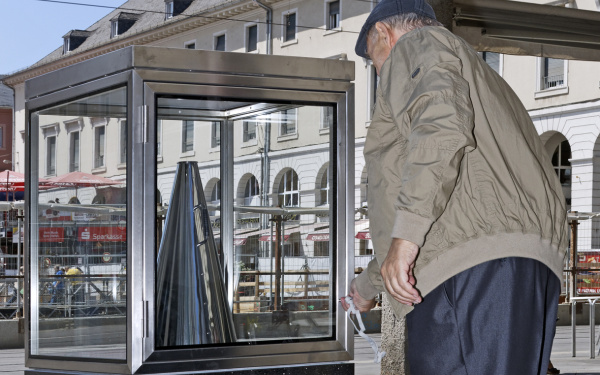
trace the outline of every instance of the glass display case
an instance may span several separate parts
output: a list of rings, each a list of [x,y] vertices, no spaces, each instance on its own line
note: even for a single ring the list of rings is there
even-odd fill
[[[29,184],[26,188],[26,250],[27,256],[26,364],[32,373],[45,371],[122,373],[211,372],[286,368],[289,374],[302,367],[313,373],[347,373],[353,350],[353,331],[339,303],[354,275],[354,199],[353,63],[347,61],[132,46],[26,81],[27,161]]]

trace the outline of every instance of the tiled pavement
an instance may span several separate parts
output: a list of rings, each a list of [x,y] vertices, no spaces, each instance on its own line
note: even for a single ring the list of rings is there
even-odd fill
[[[598,347],[596,347],[596,359],[590,359],[590,349],[589,326],[577,326],[577,357],[572,357],[571,334],[571,326],[558,326],[555,339],[551,359],[555,366],[561,370],[561,374],[566,375],[577,374],[600,375],[600,359],[598,355]],[[355,336],[355,375],[375,375],[380,373],[380,366],[373,363],[373,353],[368,343],[359,336]],[[0,351],[0,375],[24,375],[24,349],[6,349]],[[373,334],[372,336],[379,342],[381,338],[381,334]],[[600,327],[596,326],[596,333],[600,332]]]

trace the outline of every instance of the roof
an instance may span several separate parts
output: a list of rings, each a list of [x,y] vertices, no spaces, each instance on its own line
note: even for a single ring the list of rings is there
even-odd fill
[[[0,75],[0,108],[4,107],[8,107],[13,108],[14,106],[14,94],[12,90],[8,87],[1,83],[2,79],[6,76],[4,75]]]
[[[201,14],[210,12],[222,7],[232,6],[241,2],[247,2],[247,0],[194,0],[182,14],[165,20],[165,0],[129,0],[86,29],[89,33],[87,39],[76,49],[68,54],[76,54],[133,37],[161,27],[170,25],[191,18],[197,18],[207,23],[219,20],[214,18],[200,17]],[[124,33],[111,39],[111,20],[127,17],[136,14],[137,20],[133,26]],[[25,70],[38,67],[64,58],[62,43],[57,49]],[[134,44],[144,44],[142,41]]]

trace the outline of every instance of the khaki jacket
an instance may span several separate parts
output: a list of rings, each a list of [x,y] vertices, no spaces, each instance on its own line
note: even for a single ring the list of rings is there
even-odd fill
[[[544,263],[561,279],[567,243],[567,218],[563,193],[555,171],[527,111],[507,83],[487,65],[467,43],[442,27],[426,27],[409,32],[401,37],[381,68],[376,106],[367,136],[364,151],[369,179],[368,194],[370,229],[376,257],[356,280],[358,292],[363,298],[371,298],[384,289],[379,269],[386,256],[393,237],[404,239],[419,245],[420,251],[414,270],[418,289],[424,296],[450,277],[488,260],[514,256],[532,258]],[[397,316],[403,316],[412,309],[393,300],[392,307]]]

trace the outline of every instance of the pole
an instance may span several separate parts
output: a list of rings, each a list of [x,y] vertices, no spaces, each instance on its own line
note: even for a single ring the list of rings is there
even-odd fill
[[[570,266],[570,272],[569,276],[570,282],[570,298],[577,296],[576,269],[577,271],[577,232],[578,220],[571,220],[571,237]],[[572,300],[572,345],[572,357],[576,357],[576,300]]]
[[[276,312],[280,307],[281,280],[281,241],[280,243],[281,235],[281,231],[282,215],[274,215],[273,222],[274,220],[276,224],[275,243],[275,254],[274,258],[275,262],[275,283],[274,304],[273,308]],[[272,236],[270,240],[273,240]]]
[[[17,270],[20,270],[21,264],[21,226],[22,210],[18,208],[17,217],[18,221],[17,232]],[[21,305],[20,295],[20,291],[22,287],[24,280],[18,279],[17,284],[19,288],[17,292],[17,306],[19,310]],[[14,241],[14,235],[13,237],[13,243]]]
[[[570,264],[570,297],[577,297],[577,282],[576,278],[577,274],[577,237],[578,233],[577,229],[579,224],[577,220],[571,220],[571,239]]]

